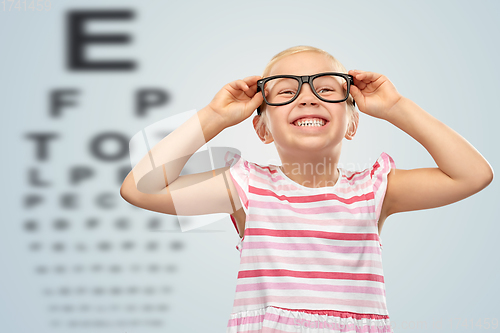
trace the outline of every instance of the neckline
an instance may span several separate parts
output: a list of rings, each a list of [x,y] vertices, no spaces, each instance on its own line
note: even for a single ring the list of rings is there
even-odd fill
[[[317,187],[318,188],[308,187],[304,186],[298,183],[291,179],[285,174],[284,173],[279,166],[275,166],[275,168],[279,173],[281,175],[287,180],[292,183],[296,186],[302,189],[313,190],[317,190],[330,189],[332,190],[337,188],[343,174],[342,169],[342,168],[337,167],[338,173],[339,171],[339,176],[336,182],[333,186]]]

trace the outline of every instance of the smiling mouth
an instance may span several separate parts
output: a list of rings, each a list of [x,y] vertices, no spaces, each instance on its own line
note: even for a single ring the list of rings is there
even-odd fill
[[[300,119],[292,123],[291,124],[297,127],[321,127],[325,126],[328,122],[327,120],[316,118],[312,119],[308,119],[302,120]]]

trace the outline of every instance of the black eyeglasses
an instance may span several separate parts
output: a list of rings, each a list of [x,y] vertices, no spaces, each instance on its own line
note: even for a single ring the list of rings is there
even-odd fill
[[[345,101],[349,98],[350,86],[354,83],[352,75],[334,72],[326,72],[307,76],[283,75],[278,75],[265,78],[257,81],[257,92],[261,91],[266,104],[273,106],[279,106],[288,104],[294,101],[298,96],[301,90],[303,83],[308,83],[316,97],[325,102],[336,103]],[[261,115],[260,105],[257,109],[258,115]],[[342,88],[346,82],[347,89]]]

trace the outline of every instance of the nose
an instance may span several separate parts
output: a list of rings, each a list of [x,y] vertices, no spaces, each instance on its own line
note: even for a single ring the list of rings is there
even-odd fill
[[[301,105],[308,105],[306,104],[314,105],[318,104],[318,99],[314,94],[312,91],[310,84],[306,82],[302,84],[301,91],[300,90],[299,95],[297,98],[297,103]]]

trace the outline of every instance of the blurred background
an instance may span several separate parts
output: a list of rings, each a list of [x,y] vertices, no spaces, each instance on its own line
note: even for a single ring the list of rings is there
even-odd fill
[[[0,67],[2,174],[2,217],[0,225],[0,332],[224,332],[231,312],[240,256],[235,247],[239,238],[228,215],[193,231],[181,232],[177,217],[135,208],[121,198],[118,190],[131,165],[127,146],[132,136],[151,124],[186,111],[202,109],[226,83],[252,75],[260,75],[273,55],[293,45],[311,45],[329,51],[348,68],[384,73],[404,95],[463,136],[489,161],[495,171],[499,162],[498,122],[500,3],[494,0],[474,1],[218,1],[1,1],[0,5]],[[462,201],[444,207],[391,215],[384,224],[382,235],[387,304],[394,332],[417,331],[461,332],[498,330],[499,250],[498,180],[494,180],[486,189]],[[388,122],[360,113],[360,124],[355,139],[344,143],[340,167],[362,170],[372,165],[383,151],[391,155],[399,169],[437,167],[430,154],[414,139]],[[208,146],[228,146],[240,150],[246,159],[258,163],[281,164],[274,146],[262,144],[252,128],[251,118],[220,133]]]

